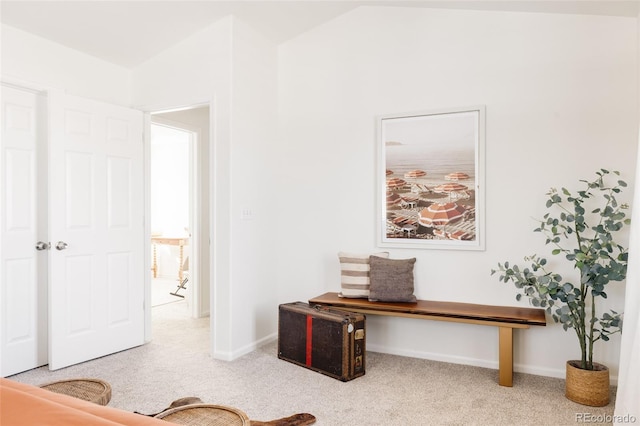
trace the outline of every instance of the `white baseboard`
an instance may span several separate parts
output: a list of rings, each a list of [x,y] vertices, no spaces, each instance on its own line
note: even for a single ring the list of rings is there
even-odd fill
[[[456,356],[438,353],[391,348],[382,345],[368,344],[367,351],[382,353],[393,355],[457,364],[493,369],[498,370],[498,361],[492,361],[468,357]],[[213,357],[221,360],[232,361],[278,339],[277,333],[273,333],[257,341],[232,352],[223,352],[215,353]],[[520,364],[514,364],[514,372],[564,379],[566,370]],[[610,376],[611,385],[617,386],[618,380],[618,376]]]
[[[234,361],[230,352],[216,351],[212,354],[213,358],[218,360],[227,361]]]
[[[367,351],[369,351],[429,360],[487,368],[498,370],[498,361],[490,361],[482,359],[456,356],[438,353],[406,350],[391,348],[381,345],[367,344]],[[565,377],[565,370],[520,364],[514,364],[514,372],[564,379]],[[611,385],[617,386],[618,380],[617,376],[611,375],[610,378]]]
[[[232,361],[237,359],[265,345],[277,340],[277,333],[273,333],[243,347],[231,352],[216,352],[213,354],[213,358],[228,361]]]
[[[514,372],[518,372],[528,374],[565,379],[565,369],[553,369],[544,367],[524,365],[522,364],[514,364]]]
[[[402,349],[390,348],[381,345],[367,344],[367,351],[383,353],[394,355],[444,362],[494,369],[498,369],[498,361],[490,361],[473,358],[454,356],[438,353],[427,352]]]

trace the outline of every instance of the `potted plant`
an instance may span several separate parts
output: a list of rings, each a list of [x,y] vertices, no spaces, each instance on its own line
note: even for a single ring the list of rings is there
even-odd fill
[[[547,194],[546,206],[548,211],[534,231],[546,235],[546,244],[554,246],[551,255],[561,255],[574,266],[577,273],[568,280],[552,270],[546,258],[535,255],[524,257],[525,261],[530,263],[530,267],[523,267],[506,262],[498,265],[499,279],[504,282],[512,282],[519,291],[516,298],[528,297],[533,306],[544,308],[554,321],[562,324],[565,331],[571,328],[575,331],[580,348],[581,359],[567,361],[565,396],[577,403],[594,406],[603,406],[609,404],[609,371],[607,367],[593,361],[593,346],[598,340],[609,341],[609,336],[622,331],[622,316],[614,311],[600,313],[596,302],[607,297],[606,288],[613,281],[621,281],[626,278],[628,250],[615,240],[618,233],[630,221],[623,210],[628,209],[628,204],[619,204],[616,197],[627,184],[619,179],[615,184],[608,184],[612,174],[620,176],[618,172],[601,169],[593,181],[581,180],[585,187],[574,195],[564,187],[560,192],[552,188]]]

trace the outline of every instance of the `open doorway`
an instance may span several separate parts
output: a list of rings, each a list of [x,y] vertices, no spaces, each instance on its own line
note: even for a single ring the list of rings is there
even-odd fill
[[[152,307],[177,301],[186,297],[191,300],[191,291],[187,296],[187,283],[191,288],[197,284],[189,272],[191,244],[193,224],[192,209],[194,192],[192,174],[194,145],[197,141],[197,133],[156,117],[151,123],[150,156],[151,192],[150,196],[151,214],[152,270],[153,275],[152,286]]]
[[[200,167],[208,162],[209,108],[205,106],[155,113],[151,113],[150,152],[150,203],[151,247],[151,306],[156,307],[171,304],[173,311],[194,318],[209,315],[209,273],[208,262],[201,262],[200,259],[208,259],[209,253],[208,167]],[[158,312],[153,308],[152,313]]]

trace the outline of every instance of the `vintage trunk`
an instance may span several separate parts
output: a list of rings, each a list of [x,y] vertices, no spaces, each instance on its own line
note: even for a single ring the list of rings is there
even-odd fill
[[[279,305],[279,325],[278,354],[279,358],[310,369],[343,381],[348,381],[365,374],[365,315],[326,307],[314,306],[301,302],[295,302]]]

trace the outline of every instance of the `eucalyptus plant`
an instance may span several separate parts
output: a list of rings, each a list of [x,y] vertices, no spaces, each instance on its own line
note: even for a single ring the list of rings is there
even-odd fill
[[[550,270],[547,259],[537,255],[528,256],[523,259],[530,263],[530,267],[498,263],[498,269],[490,271],[492,275],[499,271],[499,279],[506,283],[511,281],[519,291],[515,299],[521,300],[522,296],[528,297],[533,306],[544,308],[554,321],[562,324],[565,331],[572,327],[580,343],[582,369],[593,370],[593,346],[598,340],[607,341],[611,335],[622,331],[622,315],[612,310],[599,314],[596,308],[597,298],[607,298],[606,287],[611,281],[622,281],[626,278],[628,250],[614,240],[619,231],[630,222],[623,211],[630,207],[626,204],[619,204],[616,197],[627,184],[609,174],[619,176],[619,172],[601,169],[593,181],[581,180],[585,187],[575,195],[563,187],[560,192],[552,188],[547,194],[546,213],[534,231],[546,235],[546,244],[553,246],[551,255],[560,255],[573,264],[579,274],[579,281],[573,282]],[[607,181],[612,179],[617,181],[611,185]]]

